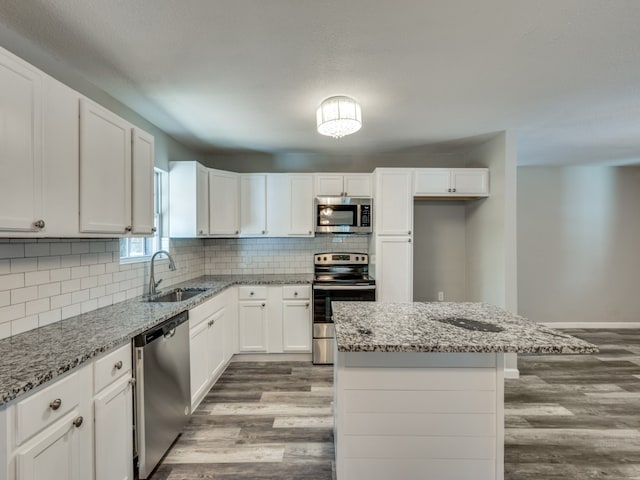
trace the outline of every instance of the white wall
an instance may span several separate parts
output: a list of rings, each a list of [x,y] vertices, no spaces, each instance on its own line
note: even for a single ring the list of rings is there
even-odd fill
[[[511,132],[502,132],[492,139],[468,152],[467,167],[488,167],[490,172],[490,194],[488,198],[474,201],[467,204],[466,217],[467,289],[467,297],[469,301],[483,301],[516,312],[517,308],[516,218],[516,161],[515,138]]]
[[[413,293],[414,301],[438,301],[437,293],[443,291],[445,301],[466,301],[466,253],[465,214],[466,202],[415,200],[414,205],[414,244]]]
[[[519,167],[518,172],[518,303],[521,314],[537,322],[574,322],[587,323],[640,321],[640,297],[638,287],[640,280],[640,213],[640,167]]]

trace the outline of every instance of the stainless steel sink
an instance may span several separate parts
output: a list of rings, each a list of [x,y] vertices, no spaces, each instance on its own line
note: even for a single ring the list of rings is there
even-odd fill
[[[189,299],[200,294],[208,291],[210,289],[202,288],[178,288],[159,295],[152,296],[147,298],[147,302],[160,303],[174,303],[184,301]]]

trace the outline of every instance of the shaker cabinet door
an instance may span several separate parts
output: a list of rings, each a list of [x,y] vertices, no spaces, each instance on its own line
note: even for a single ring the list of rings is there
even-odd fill
[[[133,132],[132,157],[132,232],[135,234],[140,234],[153,235],[154,229],[154,136],[134,127]]]

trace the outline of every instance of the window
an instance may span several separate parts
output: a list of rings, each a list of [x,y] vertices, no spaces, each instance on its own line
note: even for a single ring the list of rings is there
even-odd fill
[[[168,204],[166,192],[168,180],[167,173],[155,168],[154,179],[154,225],[156,229],[156,233],[153,237],[145,238],[124,238],[120,239],[120,256],[121,262],[132,262],[141,261],[149,259],[154,252],[161,249],[168,250],[169,244],[169,239],[165,234],[166,212]]]

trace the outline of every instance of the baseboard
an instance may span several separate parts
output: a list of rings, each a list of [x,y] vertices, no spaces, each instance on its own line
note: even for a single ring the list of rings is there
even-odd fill
[[[553,328],[570,329],[640,329],[640,322],[541,322],[542,325]]]
[[[504,378],[507,379],[517,379],[520,377],[519,374],[519,370],[516,368],[505,368],[504,371]]]
[[[275,353],[271,354],[267,353],[246,353],[242,354],[236,354],[232,357],[231,362],[260,362],[283,361],[302,361],[304,362],[312,360],[312,355],[305,353]]]

